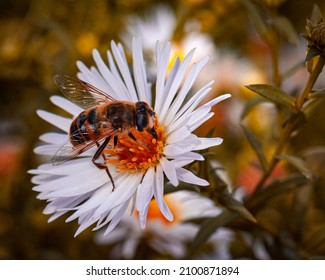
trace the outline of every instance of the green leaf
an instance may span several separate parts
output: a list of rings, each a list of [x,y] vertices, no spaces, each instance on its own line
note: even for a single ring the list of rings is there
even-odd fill
[[[241,120],[244,120],[251,111],[254,108],[260,104],[264,102],[267,102],[267,100],[264,100],[266,99],[259,96],[254,97],[256,98],[252,98],[245,102],[245,105],[240,117]]]
[[[197,234],[192,243],[190,251],[190,255],[196,252],[198,248],[202,246],[217,229],[218,228],[226,225],[233,220],[238,217],[238,214],[228,210],[224,210],[221,214],[217,216],[212,218],[208,218],[202,223],[200,228]]]
[[[223,171],[218,163],[214,160],[209,160],[209,175],[213,178],[211,178],[214,184],[216,192],[219,193],[220,193],[227,189],[227,183],[223,180],[225,179],[221,178],[220,173],[219,175],[220,170]]]
[[[232,196],[229,192],[223,192],[220,196],[218,201],[228,209],[233,211],[237,213],[243,218],[253,223],[256,223],[256,219],[255,218],[247,209],[242,203],[234,198]]]
[[[314,228],[309,232],[308,233],[302,243],[303,248],[305,248],[308,250],[316,250],[322,248],[320,247],[324,247],[325,239],[325,224],[321,224],[321,225],[315,228]]]
[[[252,133],[246,128],[242,125],[241,126],[251,146],[255,152],[257,156],[264,171],[266,171],[268,168],[268,163],[262,149],[262,147],[260,143]]]
[[[241,1],[246,8],[247,9],[249,18],[256,31],[263,40],[264,40],[268,37],[269,29],[267,25],[263,19],[262,12],[257,6],[252,3],[252,1],[245,0],[241,0]]]
[[[276,87],[271,85],[261,84],[254,84],[250,85],[245,86],[252,91],[255,92],[269,100],[274,102],[275,103],[283,106],[289,109],[293,112],[297,112],[297,110],[295,106],[295,99],[289,95],[287,93]]]
[[[315,111],[317,107],[321,104],[323,104],[324,99],[322,98],[314,98],[316,99],[309,100],[305,103],[302,109],[302,113],[303,113],[306,119],[309,119]]]
[[[269,208],[265,208],[258,212],[256,217],[259,225],[261,226],[269,232],[276,236],[278,235],[281,229],[283,222],[284,217],[275,209]]]
[[[215,131],[216,126],[215,128],[215,126],[211,128],[208,132],[206,136],[207,137],[209,138],[212,137]]]
[[[273,18],[273,24],[276,29],[287,41],[296,45],[298,45],[298,38],[297,33],[292,24],[286,17],[282,16],[277,16]]]
[[[325,89],[321,89],[321,90],[314,91],[308,96],[311,98],[321,98],[325,97]]]
[[[278,180],[273,182],[264,188],[260,190],[253,195],[249,197],[245,203],[246,208],[247,208],[254,214],[260,209],[264,207],[270,200],[284,193],[291,191],[304,185],[308,182],[305,176],[299,174],[295,174],[280,180]]]
[[[300,158],[295,156],[282,154],[277,156],[278,159],[281,159],[286,161],[292,165],[303,175],[309,180],[312,179],[313,175],[311,171],[309,169],[305,161]]]

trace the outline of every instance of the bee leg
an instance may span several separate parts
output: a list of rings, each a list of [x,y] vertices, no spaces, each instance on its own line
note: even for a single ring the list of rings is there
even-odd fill
[[[149,129],[148,128],[148,132],[156,139],[158,138],[157,132],[156,131],[154,127],[153,127]]]
[[[118,137],[115,135],[113,139],[113,144],[115,148],[117,145]]]
[[[104,159],[105,161],[105,157],[102,154],[103,151],[107,145],[110,139],[110,137],[107,137],[103,143],[100,146],[98,142],[96,142],[98,149],[92,159],[93,164],[98,168],[101,169],[105,169],[106,172],[112,183],[113,188],[112,189],[113,192],[115,188],[115,185],[112,177],[106,164],[97,162],[95,161],[102,155]]]

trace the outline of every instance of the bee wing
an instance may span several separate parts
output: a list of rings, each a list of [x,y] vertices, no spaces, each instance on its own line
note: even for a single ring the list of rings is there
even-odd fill
[[[63,145],[60,148],[56,153],[51,160],[52,165],[59,165],[69,160],[74,158],[93,147],[94,145],[100,146],[103,140],[111,136],[115,130],[112,128],[110,128],[98,137],[99,138],[89,140],[80,144],[75,146],[71,144],[70,140],[69,140]],[[72,135],[79,136],[80,136],[78,131],[74,131]],[[84,136],[86,136],[86,133],[83,133]],[[76,137],[73,138],[76,139]]]
[[[54,77],[54,81],[63,94],[70,100],[84,109],[101,104],[102,103],[115,101],[117,100],[110,96],[106,93],[88,83],[82,81],[77,78],[67,75],[61,74],[56,74]]]
[[[60,148],[56,153],[51,160],[52,165],[59,165],[67,161],[76,157],[86,151],[92,147],[97,143],[95,142],[91,142],[85,143],[81,145],[75,146],[72,145],[69,140],[63,145]]]

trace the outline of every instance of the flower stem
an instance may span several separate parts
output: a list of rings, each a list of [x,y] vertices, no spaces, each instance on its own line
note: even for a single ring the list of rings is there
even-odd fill
[[[298,110],[299,111],[300,111],[303,105],[306,100],[308,95],[311,91],[320,73],[321,73],[324,66],[325,61],[323,57],[321,56],[319,56],[316,64],[313,70],[310,75],[306,85],[302,93],[298,99],[297,102],[296,106]]]
[[[282,152],[291,136],[294,129],[297,118],[299,117],[297,113],[292,113],[289,118],[289,119],[284,128],[282,135],[281,135],[275,150],[271,159],[269,167],[265,173],[262,176],[256,186],[254,193],[258,192],[272,173],[279,161],[277,157]],[[306,85],[303,90],[296,102],[296,107],[298,112],[300,112],[306,100],[308,95],[311,91],[320,73],[321,73],[325,63],[325,59],[320,55],[316,64],[307,81]]]
[[[273,74],[273,81],[275,86],[280,87],[282,81],[279,69],[279,51],[278,42],[278,38],[273,39],[277,42],[274,42],[272,47],[271,48],[272,56]],[[277,37],[276,35],[273,37]]]

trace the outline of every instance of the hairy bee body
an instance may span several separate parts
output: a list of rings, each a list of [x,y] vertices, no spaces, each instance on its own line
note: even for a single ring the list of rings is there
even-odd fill
[[[61,164],[78,156],[96,145],[97,149],[92,159],[93,164],[100,169],[104,169],[112,182],[113,191],[115,187],[113,179],[107,167],[103,153],[107,145],[117,146],[118,137],[127,134],[134,140],[137,141],[130,130],[135,129],[140,132],[147,131],[155,138],[157,138],[157,133],[154,128],[156,115],[152,108],[144,101],[133,102],[125,101],[118,101],[106,93],[90,84],[66,75],[56,75],[54,79],[57,85],[65,96],[77,105],[84,109],[71,123],[69,131],[69,140],[57,152],[51,160],[54,165]],[[97,162],[102,155],[104,162]]]
[[[136,112],[135,103],[123,102],[109,102],[109,103],[91,107],[80,113],[71,123],[69,136],[71,144],[74,146],[80,145],[91,140],[95,141],[109,135],[113,136],[128,133],[131,128],[135,127],[136,121]]]

